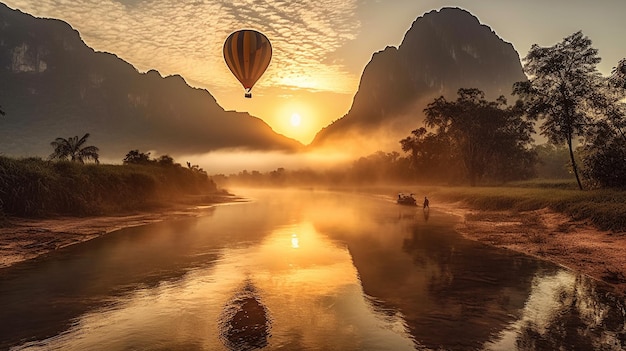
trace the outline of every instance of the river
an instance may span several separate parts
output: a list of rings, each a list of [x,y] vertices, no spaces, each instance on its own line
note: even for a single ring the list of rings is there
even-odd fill
[[[0,270],[0,349],[18,350],[460,350],[621,350],[626,348],[625,301],[599,283],[555,265],[512,252],[463,239],[452,227],[460,219],[438,210],[436,202],[429,211],[395,204],[392,197],[354,192],[303,190],[241,190],[241,195],[251,197],[249,201],[212,207],[205,216],[171,221],[121,230],[79,245],[68,247],[39,258]]]

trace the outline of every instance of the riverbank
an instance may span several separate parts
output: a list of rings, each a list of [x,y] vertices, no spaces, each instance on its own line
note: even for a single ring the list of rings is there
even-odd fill
[[[626,232],[602,230],[584,220],[577,221],[566,215],[544,208],[535,210],[523,211],[510,210],[506,211],[486,210],[475,210],[460,202],[438,203],[439,210],[460,216],[461,220],[455,229],[466,238],[494,246],[516,251],[561,265],[612,285],[618,293],[626,294]]]
[[[620,293],[626,294],[626,232],[601,230],[584,220],[573,220],[570,216],[544,208],[526,211],[512,210],[476,210],[461,202],[443,202],[439,199],[432,208],[459,216],[461,220],[456,228],[464,237],[491,245],[520,252],[564,266],[610,284]],[[241,200],[231,195],[223,194],[172,205],[151,211],[144,211],[126,215],[87,217],[67,217],[44,219],[9,218],[0,229],[0,269],[34,258],[67,246],[83,242],[120,229],[180,218],[205,215],[215,204]]]
[[[216,204],[238,201],[242,200],[228,193],[203,196],[195,198],[187,197],[187,201],[167,204],[150,211],[138,211],[132,214],[82,217],[57,217],[46,219],[38,219],[10,217],[4,220],[0,228],[0,269],[9,267],[18,263],[39,257],[55,250],[90,240],[111,232],[126,228],[144,225],[163,221],[204,215]]]

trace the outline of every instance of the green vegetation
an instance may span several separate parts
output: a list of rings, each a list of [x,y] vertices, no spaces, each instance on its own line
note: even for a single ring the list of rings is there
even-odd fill
[[[574,181],[538,181],[514,183],[500,187],[436,187],[424,188],[419,191],[428,193],[430,198],[448,201],[461,201],[478,210],[503,210],[526,211],[546,208],[569,215],[576,220],[584,220],[603,230],[611,230],[622,231],[626,230],[626,191],[605,189],[593,190],[581,192]]]
[[[618,62],[617,66],[613,68],[611,77],[610,78],[610,82],[613,86],[617,87],[621,87],[625,89],[626,89],[626,57]]]
[[[541,133],[556,145],[567,143],[572,167],[578,186],[582,190],[582,184],[579,176],[577,163],[574,156],[573,140],[577,136],[584,136],[587,130],[592,124],[594,113],[608,109],[614,102],[607,101],[608,94],[604,94],[603,83],[595,66],[602,60],[597,56],[598,50],[591,47],[591,40],[584,36],[580,30],[551,47],[540,47],[535,44],[524,59],[525,63],[524,69],[529,77],[528,81],[516,83],[514,87],[514,93],[520,96],[524,103],[526,112],[531,118],[545,120],[541,126]]]
[[[550,179],[564,179],[570,177],[571,175],[569,171],[571,169],[568,148],[565,146],[556,146],[552,144],[542,144],[534,147],[533,149],[537,155],[536,173],[538,178],[543,179],[547,178]]]
[[[492,102],[484,100],[484,94],[478,89],[459,89],[457,101],[448,101],[443,96],[435,99],[425,109],[425,126],[433,129],[420,128],[415,130],[406,138],[400,141],[403,151],[409,153],[411,168],[419,181],[428,181],[434,179],[451,184],[469,183],[471,186],[509,182],[513,180],[531,179],[535,176],[563,176],[563,147],[567,150],[569,167],[565,170],[574,174],[579,190],[585,185],[589,188],[626,188],[626,105],[622,100],[626,95],[626,59],[620,61],[610,77],[602,77],[596,67],[601,60],[591,41],[579,31],[550,47],[533,46],[524,60],[524,71],[530,79],[513,85],[513,92],[520,99],[510,108],[502,97]],[[549,145],[531,147],[534,122],[541,120],[540,134],[548,139]]]
[[[525,112],[530,118],[543,120],[540,129],[542,135],[555,145],[567,144],[570,156],[570,163],[579,188],[584,189],[579,173],[579,165],[574,154],[574,138],[582,137],[583,161],[586,169],[582,172],[588,182],[593,186],[607,187],[626,186],[626,167],[616,173],[610,170],[612,162],[624,163],[626,159],[626,112],[624,106],[620,101],[624,96],[624,92],[619,85],[621,67],[615,70],[613,77],[605,78],[601,76],[596,67],[601,60],[596,49],[591,46],[591,40],[578,31],[551,47],[540,47],[535,44],[524,59],[524,70],[529,77],[529,81],[519,82],[514,85],[514,94],[520,96]]]
[[[414,170],[430,178],[435,178],[442,174],[459,179],[467,179],[472,187],[485,178],[502,182],[519,179],[526,179],[534,175],[533,167],[536,162],[536,153],[531,150],[533,123],[525,118],[521,109],[516,106],[507,106],[505,98],[501,96],[495,101],[487,101],[484,97],[484,93],[478,89],[462,89],[458,89],[458,97],[456,101],[448,101],[442,96],[430,103],[424,111],[426,115],[424,123],[428,128],[434,128],[434,132],[429,132],[424,128],[414,130],[410,136],[400,141],[403,151],[410,153],[411,165]]]
[[[90,146],[84,145],[91,134],[87,133],[79,140],[78,136],[71,137],[67,139],[59,137],[55,141],[51,142],[51,146],[54,148],[54,152],[48,157],[52,160],[70,160],[74,162],[84,163],[85,160],[93,159],[95,163],[99,163],[99,149],[94,146]]]
[[[182,200],[189,195],[205,195],[216,191],[216,187],[211,178],[204,172],[195,169],[185,168],[172,162],[168,164],[154,163],[143,165],[110,165],[88,164],[66,161],[48,161],[37,158],[15,159],[0,156],[0,217],[8,215],[16,216],[89,215],[114,214],[136,210],[143,210]]]

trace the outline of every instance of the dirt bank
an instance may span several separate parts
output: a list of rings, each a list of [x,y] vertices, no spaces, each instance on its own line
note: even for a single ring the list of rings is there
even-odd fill
[[[0,225],[0,269],[5,268],[20,262],[35,258],[52,251],[71,245],[83,242],[120,229],[148,224],[173,219],[194,216],[199,216],[207,212],[211,206],[219,203],[240,201],[242,200],[231,195],[216,195],[208,198],[204,196],[198,201],[191,200],[184,203],[170,204],[154,211],[142,211],[127,215],[87,217],[59,217],[48,219],[9,218]]]
[[[622,232],[601,231],[586,223],[575,221],[564,215],[545,209],[523,212],[495,211],[477,211],[459,203],[440,203],[434,208],[462,217],[456,229],[464,236],[470,239],[513,250],[553,262],[611,284],[622,294],[626,293],[626,233]],[[215,199],[209,203],[171,206],[165,209],[149,212],[139,212],[131,215],[90,217],[80,218],[73,217],[48,219],[21,219],[11,218],[0,229],[0,269],[47,253],[66,246],[86,241],[119,229],[190,216],[201,216],[211,204],[241,200],[231,196]]]
[[[463,220],[455,227],[464,237],[495,246],[517,251],[556,263],[613,285],[619,293],[626,294],[626,232],[602,231],[585,222],[575,221],[565,215],[546,209],[522,212],[504,211],[483,211],[473,210],[459,203],[440,204],[441,210],[460,216]]]

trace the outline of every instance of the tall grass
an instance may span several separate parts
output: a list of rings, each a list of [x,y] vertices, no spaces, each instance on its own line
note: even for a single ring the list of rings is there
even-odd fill
[[[626,231],[626,191],[606,189],[581,191],[570,187],[563,182],[555,182],[555,186],[546,186],[546,182],[534,186],[530,183],[513,185],[504,187],[478,187],[474,188],[464,187],[438,187],[430,189],[431,196],[436,196],[444,200],[453,201],[461,201],[476,209],[489,210],[507,210],[526,211],[547,208],[566,214],[577,220],[586,220],[600,229],[622,231]]]
[[[66,161],[58,162],[47,161],[37,158],[15,159],[0,156],[0,218],[7,215],[31,217],[54,215],[91,215],[117,213],[126,211],[146,209],[170,201],[174,201],[186,195],[207,194],[216,191],[216,186],[206,174],[176,165],[165,166],[159,165],[99,165],[91,164],[85,165]]]

